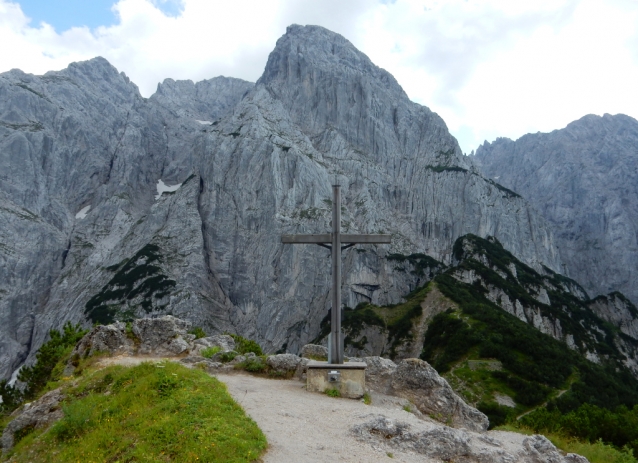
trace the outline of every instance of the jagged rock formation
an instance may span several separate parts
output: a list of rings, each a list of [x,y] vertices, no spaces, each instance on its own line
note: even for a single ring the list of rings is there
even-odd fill
[[[382,415],[373,415],[365,422],[352,428],[351,432],[354,437],[363,441],[392,448],[411,451],[439,461],[450,461],[470,463],[481,462],[508,463],[512,462],[531,463],[549,462],[554,463],[588,463],[587,459],[579,455],[570,453],[564,456],[558,450],[548,439],[540,435],[522,437],[513,446],[512,439],[515,436],[503,434],[496,437],[445,427],[432,427],[425,423],[417,427],[404,422],[388,418]]]
[[[101,57],[37,77],[16,70],[0,75],[0,213],[0,377],[6,377],[42,344],[51,328],[60,328],[65,321],[89,323],[172,313],[212,332],[234,331],[258,340],[268,351],[285,347],[293,353],[316,336],[329,304],[329,272],[325,251],[317,247],[280,245],[279,236],[284,233],[328,231],[330,187],[335,178],[343,185],[345,232],[392,232],[394,241],[390,249],[369,245],[348,252],[344,259],[344,303],[354,308],[359,302],[394,303],[416,286],[420,278],[395,269],[396,263],[384,260],[388,252],[408,254],[421,251],[449,264],[455,239],[462,234],[494,235],[530,267],[560,269],[560,260],[547,225],[520,196],[481,176],[464,155],[440,118],[425,107],[410,102],[397,82],[340,36],[317,26],[291,26],[273,51],[257,85],[222,77],[199,83],[165,81],[151,99],[142,98],[134,85]],[[155,198],[158,179],[179,189]]]
[[[590,293],[597,294],[620,291],[635,303],[638,302],[638,169],[638,121],[628,116],[606,114],[602,117],[588,115],[571,123],[563,129],[547,133],[528,134],[515,141],[503,138],[479,147],[474,158],[485,175],[512,189],[530,201],[554,227],[559,248],[569,276],[578,281]]]

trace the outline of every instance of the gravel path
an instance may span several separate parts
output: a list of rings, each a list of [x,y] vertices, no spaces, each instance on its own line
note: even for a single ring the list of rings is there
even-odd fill
[[[391,449],[360,442],[349,436],[349,428],[368,420],[370,414],[381,414],[417,425],[421,421],[411,413],[404,411],[399,400],[379,395],[372,395],[372,405],[366,405],[361,401],[346,399],[332,398],[322,394],[306,392],[301,382],[294,380],[274,380],[240,374],[216,374],[217,378],[226,384],[229,392],[251,417],[265,434],[270,445],[263,459],[263,463],[338,462],[358,462],[365,463],[382,461],[393,462],[426,463],[434,461],[415,454]]]
[[[262,459],[262,463],[366,462],[442,463],[437,459],[432,459],[408,450],[398,450],[381,441],[374,440],[363,442],[355,439],[350,433],[351,427],[371,420],[376,414],[407,423],[414,431],[441,428],[441,424],[430,419],[404,410],[405,400],[371,391],[372,404],[367,405],[361,400],[334,398],[318,393],[310,393],[305,390],[305,384],[296,380],[278,380],[258,377],[239,372],[230,374],[221,372],[213,375],[227,386],[228,391],[265,434],[270,446]],[[484,434],[467,433],[474,443],[486,439],[499,440],[499,448],[514,455],[521,449],[525,436],[511,432],[491,431]],[[178,361],[178,358],[116,356],[100,360],[101,367],[116,364],[131,366],[144,362]]]

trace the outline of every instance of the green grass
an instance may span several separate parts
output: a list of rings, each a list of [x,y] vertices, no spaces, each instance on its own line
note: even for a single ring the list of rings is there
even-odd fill
[[[324,391],[326,395],[330,397],[337,398],[341,397],[340,391],[338,389],[334,388],[330,389],[327,389]]]
[[[248,462],[257,460],[267,445],[265,437],[256,425],[232,399],[223,384],[200,370],[187,368],[171,362],[160,364],[145,363],[132,368],[114,366],[95,372],[85,374],[76,385],[66,385],[69,398],[63,407],[65,417],[46,430],[34,430],[22,437],[9,456],[14,462],[150,462],[192,462],[196,461],[215,462]]]

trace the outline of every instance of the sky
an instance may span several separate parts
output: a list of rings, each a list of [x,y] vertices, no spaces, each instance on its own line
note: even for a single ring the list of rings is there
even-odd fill
[[[269,53],[289,24],[317,24],[341,34],[372,59],[374,63],[392,73],[412,100],[428,107],[442,117],[466,154],[485,142],[500,137],[516,139],[525,134],[559,129],[587,114],[622,113],[638,119],[638,0],[167,0],[0,0],[0,73],[15,68],[35,74],[66,68],[71,62],[103,56],[138,85],[143,96],[149,97],[164,78],[201,80],[223,75],[256,81],[262,73]]]

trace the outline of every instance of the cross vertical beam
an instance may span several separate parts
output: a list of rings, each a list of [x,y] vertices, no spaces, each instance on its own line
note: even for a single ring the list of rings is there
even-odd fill
[[[341,197],[339,185],[333,185],[332,235],[332,299],[331,322],[331,344],[329,348],[331,363],[339,364],[343,364],[343,353],[341,339],[341,234],[340,230],[341,214]]]
[[[340,185],[333,185],[332,220],[332,234],[315,234],[281,235],[282,244],[316,244],[331,249],[332,265],[332,298],[331,321],[331,333],[329,347],[329,357],[332,364],[343,364],[344,357],[341,327],[341,268],[341,258],[342,250],[357,244],[391,244],[391,235],[381,234],[342,234],[340,229],[341,215],[341,200]],[[342,243],[347,243],[343,248]]]

